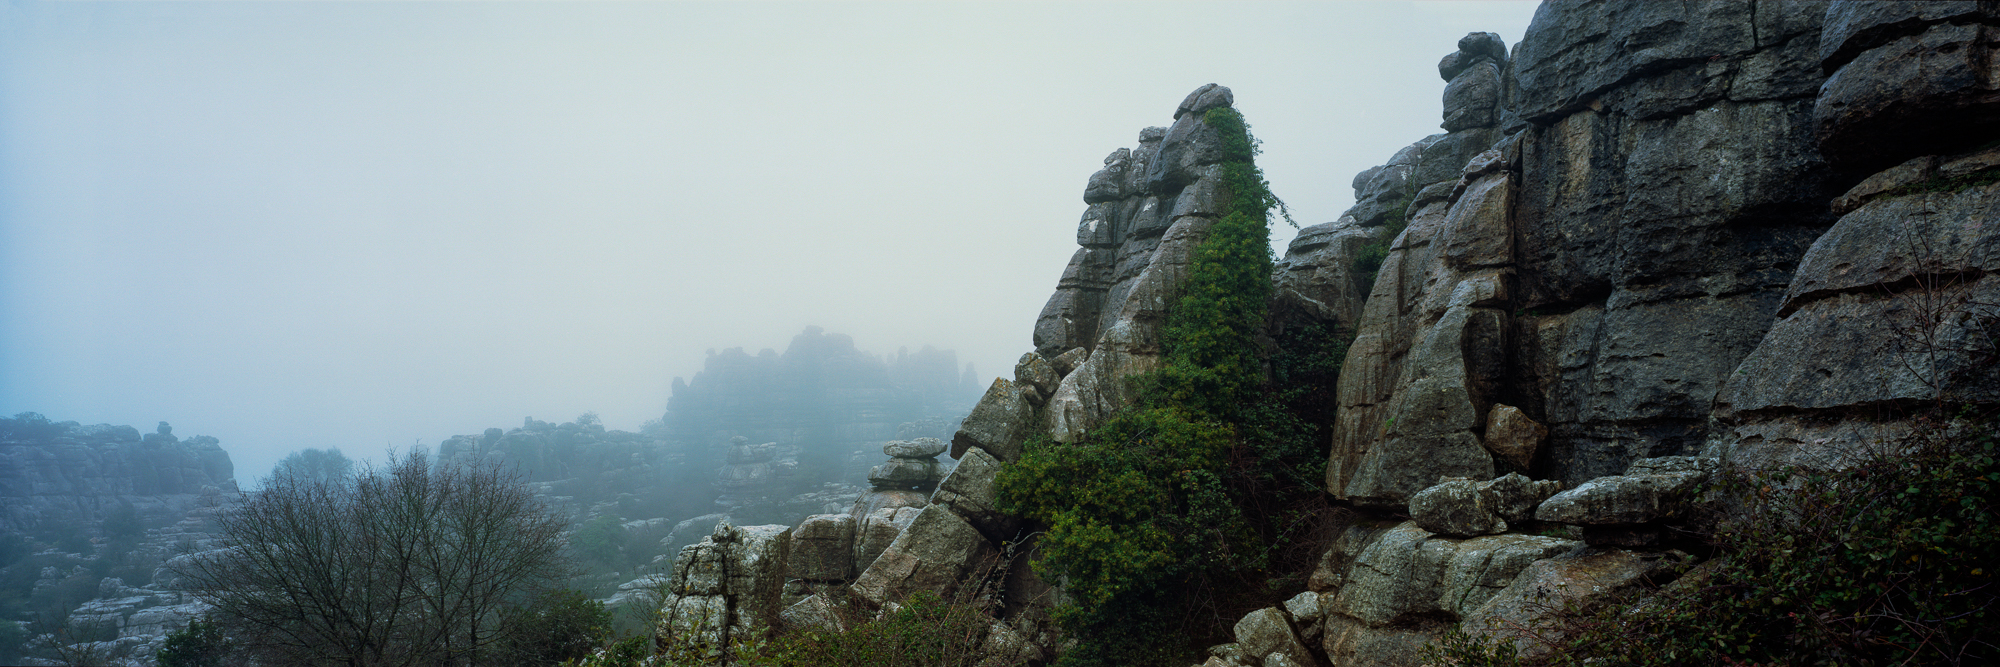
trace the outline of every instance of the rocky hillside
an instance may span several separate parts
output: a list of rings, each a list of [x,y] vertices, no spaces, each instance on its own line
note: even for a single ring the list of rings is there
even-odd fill
[[[1916,407],[2000,405],[1993,341],[2000,330],[2000,230],[1990,223],[2000,191],[2000,105],[1988,34],[2000,26],[1992,3],[1807,2],[1743,0],[1694,3],[1580,1],[1543,4],[1523,41],[1511,49],[1492,33],[1471,33],[1440,61],[1443,127],[1354,178],[1357,205],[1336,221],[1303,229],[1274,271],[1270,332],[1299,323],[1334,324],[1356,334],[1340,374],[1323,491],[1353,521],[1327,541],[1302,593],[1285,593],[1234,625],[1235,642],[1214,647],[1209,665],[1419,665],[1422,648],[1458,626],[1478,637],[1531,622],[1551,608],[1668,583],[1712,552],[1686,539],[1689,493],[1723,466],[1754,470],[1784,463],[1835,464],[1911,431]],[[1137,147],[1115,150],[1086,186],[1078,243],[1012,380],[996,380],[951,440],[960,465],[925,499],[883,516],[901,532],[874,558],[847,557],[880,510],[862,507],[799,525],[728,529],[683,553],[683,564],[725,563],[755,549],[760,575],[686,594],[717,599],[669,630],[693,638],[700,627],[750,630],[760,620],[836,628],[913,592],[977,590],[996,602],[985,649],[1002,662],[1047,660],[1063,650],[1045,611],[1063,596],[1011,557],[1032,551],[1032,528],[998,511],[992,480],[1034,435],[1074,443],[1136,400],[1126,379],[1158,367],[1166,312],[1215,214],[1217,144],[1202,112],[1234,103],[1231,90],[1210,84],[1187,95],[1169,127],[1142,130]],[[809,598],[772,588],[789,578],[816,583]]]

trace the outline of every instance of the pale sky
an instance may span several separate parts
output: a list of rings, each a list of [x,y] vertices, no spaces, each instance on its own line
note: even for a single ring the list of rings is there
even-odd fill
[[[919,3],[385,2],[7,2],[0,6],[0,414],[36,411],[56,420],[175,427],[176,434],[219,437],[246,485],[295,448],[336,446],[360,456],[536,418],[561,422],[595,410],[609,428],[631,430],[663,413],[672,377],[693,377],[711,348],[779,349],[808,324],[852,335],[858,347],[883,355],[927,345],[953,349],[987,378],[1008,374],[1074,246],[1085,181],[1111,150],[1135,145],[1141,127],[1169,124],[1176,103],[1203,83],[1228,85],[1266,150],[1258,162],[1301,226],[1332,220],[1351,203],[1351,177],[1439,128],[1442,58],[1467,31],[1491,31],[1516,44],[1533,14],[1534,2]],[[1280,251],[1295,231],[1279,222],[1273,241]]]

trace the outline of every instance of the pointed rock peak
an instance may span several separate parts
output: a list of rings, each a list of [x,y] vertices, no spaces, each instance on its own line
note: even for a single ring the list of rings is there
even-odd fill
[[[1177,120],[1189,113],[1202,113],[1214,108],[1233,106],[1233,94],[1229,88],[1217,84],[1211,83],[1198,88],[1187,96],[1179,106],[1173,117]]]

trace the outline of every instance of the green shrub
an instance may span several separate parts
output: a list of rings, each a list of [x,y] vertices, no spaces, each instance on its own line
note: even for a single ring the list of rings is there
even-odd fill
[[[1924,428],[1910,440],[1873,453],[1857,465],[1833,471],[1795,469],[1724,475],[1710,490],[1735,505],[1714,535],[1721,556],[1705,579],[1672,585],[1654,594],[1594,609],[1565,608],[1525,641],[1551,650],[1529,661],[1510,654],[1508,646],[1456,634],[1430,653],[1439,665],[1619,665],[1852,664],[1974,665],[2000,661],[1992,630],[2000,619],[2000,591],[1993,579],[2000,562],[2000,525],[1996,525],[1994,501],[2000,490],[2000,435],[1991,421]]]
[[[931,591],[919,591],[908,598],[894,611],[877,620],[862,623],[841,632],[807,629],[778,637],[760,645],[746,647],[738,653],[740,664],[764,667],[970,667],[984,658],[978,651],[990,627],[991,619],[974,604],[947,602]]]
[[[501,616],[495,664],[542,667],[585,657],[611,637],[611,614],[601,602],[591,599],[577,590],[545,591],[526,604],[506,609]]]
[[[190,622],[186,628],[169,634],[162,647],[155,655],[155,660],[160,667],[218,667],[242,662],[242,656],[237,654],[238,644],[227,637],[220,626],[210,621],[198,619]]]

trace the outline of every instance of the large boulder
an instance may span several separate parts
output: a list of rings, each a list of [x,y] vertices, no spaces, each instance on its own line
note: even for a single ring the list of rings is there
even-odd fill
[[[1692,491],[1707,479],[1713,468],[1714,460],[1683,456],[1641,460],[1634,463],[1624,475],[1598,478],[1552,496],[1537,508],[1535,516],[1537,520],[1582,525],[1639,524],[1684,516]]]
[[[970,450],[931,496],[930,504],[945,506],[972,525],[993,542],[998,543],[1014,538],[1020,520],[999,510],[995,478],[1004,464],[981,450]]]
[[[815,581],[845,581],[854,575],[854,545],[856,521],[854,516],[849,514],[821,514],[807,517],[794,529],[789,563],[787,569],[789,576]]]
[[[1233,628],[1239,658],[1247,661],[1251,664],[1268,664],[1271,657],[1275,655],[1288,664],[1307,666],[1319,663],[1299,638],[1286,611],[1278,607],[1271,607],[1251,612],[1238,621]]]
[[[946,507],[933,505],[922,510],[885,550],[866,569],[850,587],[854,594],[876,606],[898,601],[919,590],[932,591],[947,599],[962,585],[968,583],[967,576],[997,565],[998,553],[976,529]]]
[[[1033,404],[1040,401],[1029,396],[1036,390],[1030,385],[996,378],[982,398],[962,422],[959,431],[954,435],[951,455],[961,459],[969,448],[978,447],[998,459],[1011,462],[1020,456],[1022,445],[1036,427]]]

